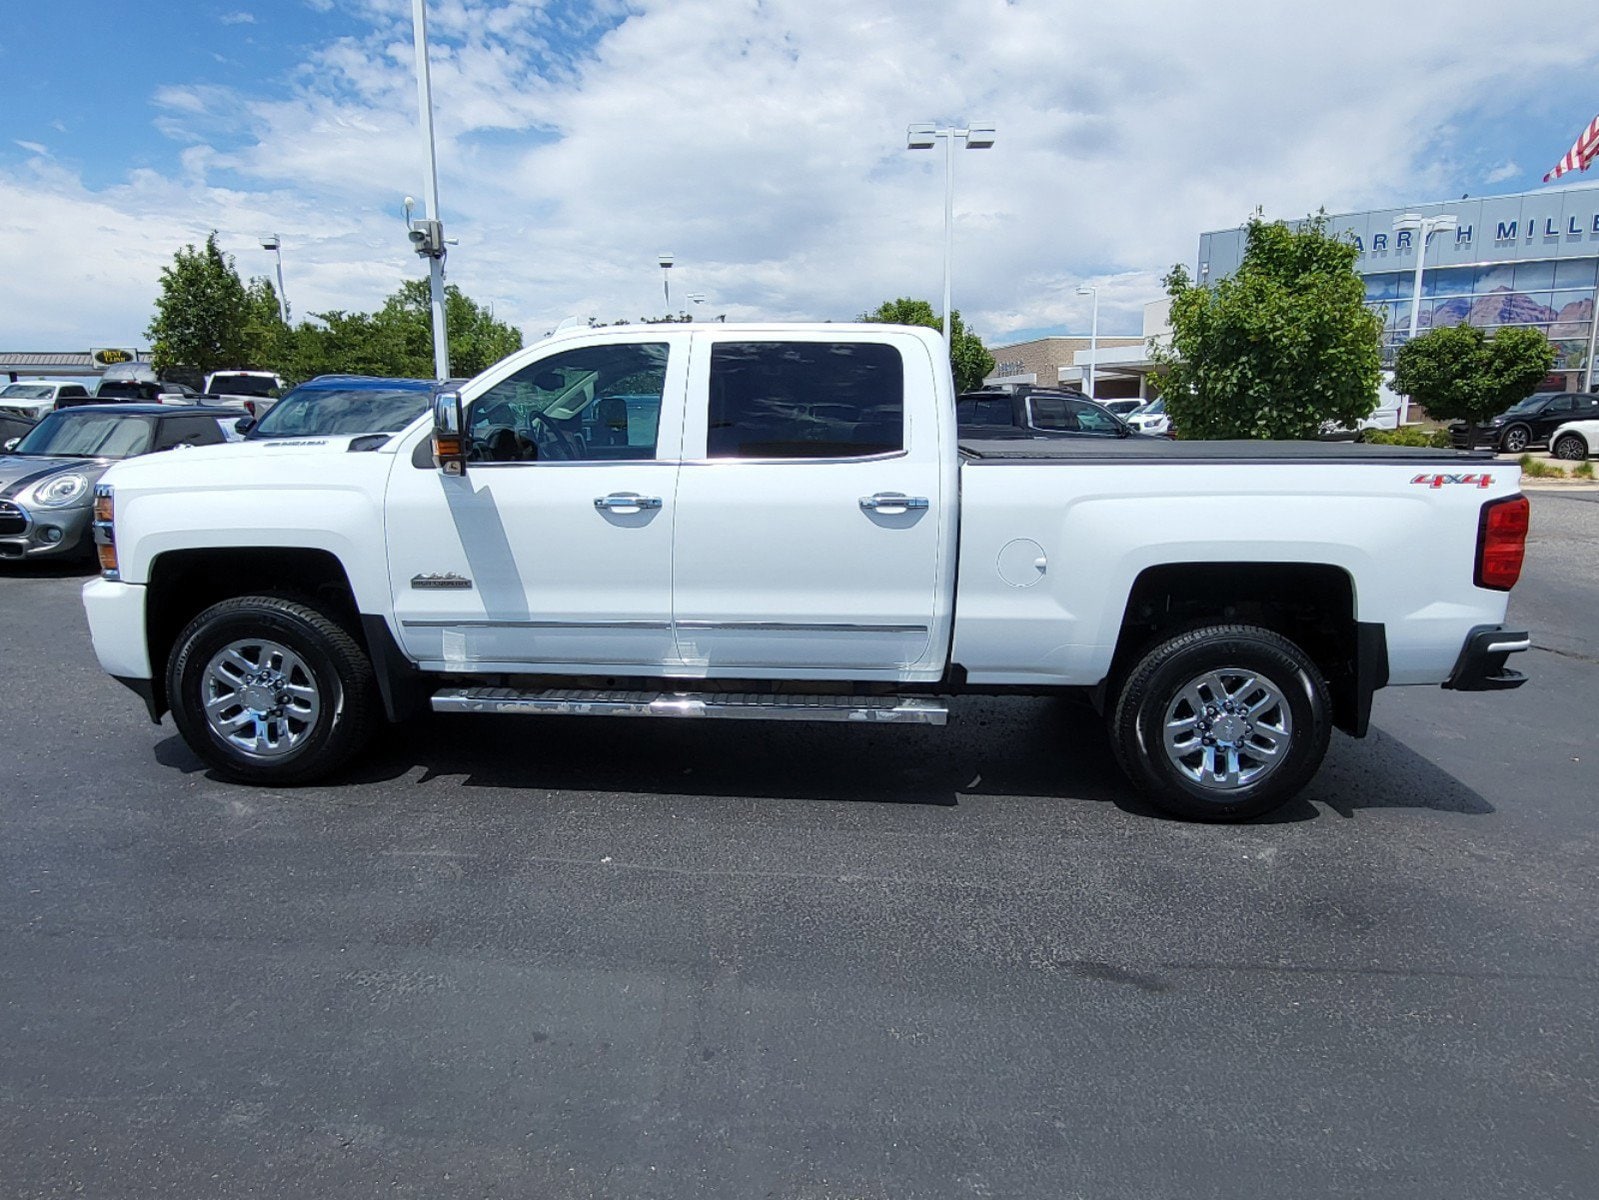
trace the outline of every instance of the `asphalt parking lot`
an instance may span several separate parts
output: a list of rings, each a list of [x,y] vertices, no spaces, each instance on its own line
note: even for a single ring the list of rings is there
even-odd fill
[[[1510,618],[1534,629],[1527,688],[1495,696],[1412,689],[1379,693],[1370,739],[1337,736],[1323,774],[1277,821],[1204,828],[1157,818],[1130,794],[1090,713],[1059,701],[964,701],[950,730],[435,717],[399,730],[337,786],[275,792],[222,784],[95,665],[76,594],[82,573],[0,566],[0,1197],[483,1196],[870,1199],[906,1197],[1593,1197],[1599,1190],[1599,737],[1599,491],[1533,491],[1533,538]]]

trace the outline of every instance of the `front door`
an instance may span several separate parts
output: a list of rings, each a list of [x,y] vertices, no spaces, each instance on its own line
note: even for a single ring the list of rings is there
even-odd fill
[[[516,357],[486,386],[466,394],[470,461],[464,475],[448,476],[433,467],[425,438],[414,457],[396,462],[387,500],[387,550],[399,639],[406,652],[429,669],[567,672],[587,668],[613,669],[620,674],[656,674],[676,660],[671,627],[671,543],[688,335],[658,332],[605,337],[582,346]]]
[[[678,484],[674,587],[677,646],[686,671],[711,676],[922,678],[942,664],[942,646],[934,644],[946,511],[932,371],[925,343],[898,335],[725,333],[696,334],[685,423],[684,460]]]

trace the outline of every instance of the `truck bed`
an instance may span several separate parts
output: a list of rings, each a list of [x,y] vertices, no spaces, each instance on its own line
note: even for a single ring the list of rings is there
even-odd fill
[[[1017,437],[1011,438],[960,438],[958,443],[964,463],[976,466],[994,462],[1009,465],[1071,463],[1109,464],[1156,462],[1180,464],[1359,464],[1395,465],[1413,463],[1439,467],[1444,464],[1473,465],[1494,461],[1492,452],[1426,448],[1332,441],[1258,441],[1252,440],[1188,441],[1136,436],[1124,438]]]

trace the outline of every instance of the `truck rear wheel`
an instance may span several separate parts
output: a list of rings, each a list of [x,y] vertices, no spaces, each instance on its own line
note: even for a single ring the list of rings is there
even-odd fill
[[[298,785],[329,774],[365,746],[374,727],[379,704],[372,666],[361,645],[341,626],[307,604],[276,596],[248,596],[225,600],[201,612],[178,637],[168,664],[167,691],[177,729],[193,751],[223,774],[243,782],[270,785]]]
[[[1270,630],[1248,625],[1214,625],[1183,632],[1150,648],[1128,673],[1109,712],[1109,730],[1116,756],[1126,774],[1158,807],[1182,817],[1210,821],[1246,820],[1273,811],[1297,793],[1313,776],[1325,755],[1330,735],[1328,687],[1319,670],[1295,644]]]

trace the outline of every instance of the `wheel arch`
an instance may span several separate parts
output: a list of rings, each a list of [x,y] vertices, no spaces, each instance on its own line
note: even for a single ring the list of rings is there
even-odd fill
[[[364,647],[367,642],[350,579],[343,563],[331,551],[301,547],[187,548],[162,552],[150,564],[145,611],[146,637],[152,669],[152,695],[149,700],[153,717],[168,711],[164,669],[180,632],[200,613],[217,602],[239,596],[261,594],[315,601],[320,611],[347,629]]]
[[[1385,625],[1357,620],[1355,581],[1346,567],[1310,562],[1191,562],[1162,564],[1146,568],[1135,579],[1130,590],[1105,686],[1112,696],[1131,667],[1152,644],[1189,628],[1218,623],[1246,623],[1274,631],[1300,646],[1322,672],[1331,694],[1334,726],[1353,736],[1364,736],[1368,728],[1372,695],[1388,681],[1388,667]]]

